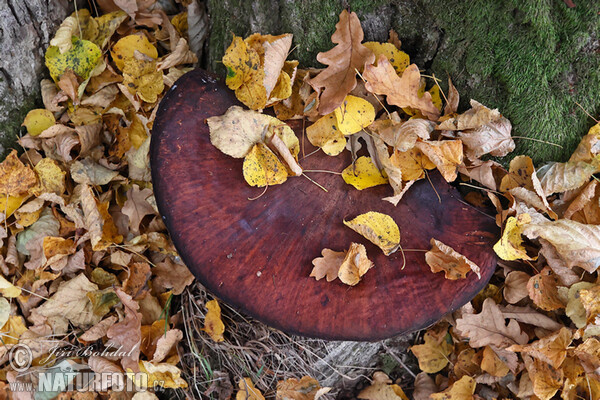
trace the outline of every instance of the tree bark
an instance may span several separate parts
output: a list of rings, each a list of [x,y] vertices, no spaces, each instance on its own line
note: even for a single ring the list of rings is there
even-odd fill
[[[45,74],[44,67],[44,53],[55,31],[65,17],[73,11],[73,2],[68,0],[0,0],[0,158],[4,156],[9,148],[14,145],[19,133],[21,124],[27,112],[36,106],[41,105],[39,82]]]

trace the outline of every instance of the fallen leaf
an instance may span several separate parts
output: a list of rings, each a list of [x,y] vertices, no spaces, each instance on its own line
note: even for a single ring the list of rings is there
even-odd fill
[[[501,239],[495,244],[493,248],[496,254],[503,260],[511,261],[520,259],[525,260],[535,260],[535,258],[530,257],[523,245],[523,239],[522,237],[523,231],[531,222],[531,216],[528,214],[520,214],[517,218],[513,217],[509,217],[506,222]]]
[[[577,328],[582,328],[586,326],[587,322],[587,314],[580,295],[580,290],[589,289],[595,286],[593,283],[587,282],[578,282],[571,286],[568,291],[568,300],[565,311],[566,315],[570,318]]]
[[[431,142],[429,141],[417,142],[416,147],[421,150],[426,157],[435,165],[447,182],[451,182],[456,179],[459,165],[463,164],[463,146],[461,140],[448,140],[444,141]]]
[[[192,64],[198,62],[196,55],[192,52],[190,50],[187,42],[184,38],[180,38],[175,48],[172,53],[167,56],[156,64],[157,70],[164,70],[176,66],[183,64]]]
[[[225,330],[225,327],[221,319],[221,309],[217,301],[218,300],[211,300],[206,303],[207,312],[205,318],[204,326],[203,330],[208,333],[212,340],[216,342],[220,342],[224,341],[223,334]]]
[[[345,135],[350,135],[359,132],[371,124],[375,118],[375,109],[367,100],[351,95],[347,95],[341,105],[334,110],[334,112],[337,122],[337,128]]]
[[[500,358],[494,351],[491,346],[485,346],[483,350],[482,356],[481,367],[482,371],[486,372],[493,376],[498,377],[503,377],[507,375],[510,371],[508,367]]]
[[[152,190],[145,188],[141,190],[139,186],[134,184],[127,192],[127,199],[124,204],[121,212],[129,218],[129,225],[133,234],[139,234],[140,230],[139,226],[143,218],[148,215],[154,215],[156,212],[154,208],[147,200],[153,194]]]
[[[481,279],[480,269],[477,265],[468,259],[463,255],[459,253],[452,248],[433,238],[429,241],[432,247],[425,255],[425,259],[430,268],[433,273],[444,271],[446,279],[454,280],[461,279],[465,279],[467,274],[472,270]]]
[[[26,127],[28,133],[32,136],[37,136],[44,131],[54,125],[56,121],[52,112],[48,110],[44,109],[33,109],[27,114],[22,125]]]
[[[66,191],[65,177],[66,173],[62,170],[57,162],[49,158],[44,158],[35,165],[34,170],[38,177],[39,182],[38,186],[32,189],[32,194],[38,196],[42,193],[53,193],[61,196]]]
[[[566,358],[567,354],[567,350],[573,339],[573,334],[570,329],[563,327],[558,331],[551,335],[545,337],[530,344],[524,345],[513,345],[506,350],[524,353],[545,362],[549,363],[553,368],[558,369]]]
[[[349,221],[343,221],[345,225],[352,229],[366,238],[374,244],[381,248],[385,255],[389,255],[396,251],[400,246],[400,232],[398,226],[392,218],[388,215],[372,211],[360,215]]]
[[[361,190],[372,187],[388,183],[388,180],[374,164],[370,157],[360,156],[355,162],[355,163],[349,166],[342,171],[342,177],[346,183],[355,187],[356,189]]]
[[[226,84],[230,89],[235,90],[236,97],[243,103],[250,108],[254,110],[262,109],[266,105],[267,99],[267,94],[264,85],[264,72],[258,52],[250,46],[240,37],[234,35],[232,42],[225,52],[222,60],[227,70]]]
[[[346,138],[337,126],[337,119],[334,113],[332,112],[320,118],[313,124],[306,128],[306,135],[312,145],[322,148],[323,152],[328,155],[333,156],[340,154],[345,149],[346,143]]]
[[[398,75],[401,75],[406,68],[410,63],[410,57],[405,52],[401,51],[398,47],[391,43],[367,42],[362,44],[369,49],[374,53],[376,59],[378,59],[380,55],[384,55],[385,57],[391,64]]]
[[[139,371],[145,374],[145,378],[138,378],[138,375],[133,375],[129,369],[127,373],[128,378],[142,387],[142,379],[146,380],[150,383],[151,382],[155,385],[165,388],[172,389],[185,388],[189,387],[187,383],[181,376],[181,370],[175,366],[167,363],[156,363],[141,360],[138,365]]]
[[[529,293],[527,287],[527,285],[530,279],[530,275],[524,272],[520,271],[512,271],[505,277],[505,284],[503,292],[506,301],[511,304],[516,304],[521,300],[527,297]]]
[[[356,13],[344,10],[340,13],[339,21],[336,25],[336,30],[330,39],[337,45],[327,52],[320,52],[317,56],[317,61],[329,66],[307,82],[320,93],[318,110],[321,115],[329,114],[341,105],[346,96],[356,85],[356,71],[362,70],[365,66],[374,62],[375,56],[370,49],[361,44],[364,34]]]
[[[390,162],[394,165],[399,167],[402,172],[402,179],[405,181],[410,181],[422,179],[425,177],[426,170],[434,169],[436,165],[430,161],[428,157],[418,148],[414,147],[404,152],[396,151],[391,155]]]
[[[181,263],[175,263],[170,258],[166,258],[165,261],[156,264],[152,270],[154,278],[153,281],[153,287],[161,288],[158,290],[172,289],[174,295],[179,295],[184,291],[187,286],[191,285],[195,278],[194,277],[186,266]]]
[[[33,170],[21,162],[18,157],[16,150],[12,150],[10,154],[0,164],[0,194],[4,194],[4,196],[11,196],[18,197],[26,193],[37,184],[37,178]]]
[[[431,94],[426,92],[420,97],[418,93],[420,85],[420,75],[418,67],[413,63],[405,69],[401,77],[396,74],[394,68],[384,55],[380,55],[377,61],[377,66],[369,65],[366,67],[363,75],[366,81],[366,89],[373,93],[387,96],[387,103],[404,108],[409,107],[416,109],[422,112],[424,116],[433,121],[437,120],[440,112],[433,104]]]
[[[238,385],[239,389],[236,395],[236,400],[265,400],[261,392],[255,387],[250,378],[240,378]]]
[[[15,286],[7,280],[4,276],[0,275],[0,292],[4,297],[11,298],[17,297],[21,295],[21,289]]]
[[[473,129],[477,129],[492,122],[496,121],[501,118],[501,115],[497,109],[492,110],[486,107],[474,100],[469,100],[472,108],[457,116],[444,121],[436,128],[439,130],[450,130],[463,131]]]
[[[436,373],[440,371],[448,365],[450,355],[454,349],[454,345],[451,336],[445,332],[441,335],[434,335],[427,331],[424,336],[424,344],[412,346],[408,349],[417,357],[419,364],[419,368],[423,371],[429,373]]]
[[[350,247],[347,252],[337,274],[341,282],[350,286],[353,286],[359,283],[361,278],[369,269],[373,267],[373,263],[368,259],[365,247],[361,244],[351,243]]]
[[[549,267],[545,267],[537,274],[531,277],[528,282],[527,285],[529,296],[538,307],[546,311],[550,311],[566,307],[565,306],[558,295],[558,285],[560,284],[558,278]]]
[[[338,276],[338,272],[346,256],[347,251],[337,252],[326,248],[321,251],[322,257],[319,257],[312,260],[313,268],[309,277],[314,277],[317,281],[325,277],[328,282],[335,280]]]
[[[295,378],[290,378],[284,381],[278,381],[276,391],[276,399],[281,400],[313,400],[317,392],[320,388],[318,381],[309,376],[304,376],[299,380]]]
[[[569,267],[579,266],[589,272],[594,272],[600,265],[600,226],[583,224],[570,220],[561,219],[557,221],[549,221],[545,222],[528,224],[523,230],[523,234],[530,239],[536,239],[541,238],[546,240],[553,246]]]
[[[512,125],[508,119],[502,117],[484,125],[479,128],[461,131],[457,134],[465,146],[465,152],[468,158],[472,160],[478,159],[485,154],[489,154],[496,157],[501,157],[506,155],[514,150],[515,144],[511,136]]]
[[[253,146],[249,153],[245,156],[243,166],[243,174],[244,178],[249,185],[261,187],[275,185],[283,183],[287,180],[288,174],[285,166],[273,152],[263,143],[258,143]]]
[[[449,388],[442,392],[438,393],[434,393],[430,395],[430,399],[435,400],[464,400],[473,399],[473,395],[475,391],[476,385],[475,380],[471,377],[467,376],[463,376],[462,378],[452,384]]]
[[[357,397],[358,399],[373,400],[409,400],[409,399],[404,392],[400,386],[396,384],[390,384],[378,382],[374,382],[372,385],[364,389],[359,393]]]
[[[111,53],[112,58],[119,70],[123,71],[127,59],[134,58],[135,51],[137,51],[153,59],[157,59],[158,55],[158,52],[155,46],[151,44],[144,34],[133,34],[121,38],[112,46]]]
[[[593,174],[599,172],[600,162],[591,162],[579,161],[577,162],[571,162],[561,163],[555,162],[549,163],[539,168],[537,173],[544,195],[549,196],[554,193],[561,193],[570,190],[576,189],[582,186],[588,182]]]
[[[424,372],[420,372],[416,377],[414,383],[414,389],[413,396],[414,400],[429,400],[431,395],[437,391],[438,389],[435,383],[432,378],[428,374]]]
[[[536,358],[524,357],[525,365],[530,378],[533,384],[533,392],[540,400],[549,400],[563,387],[563,371],[554,369],[547,363]]]
[[[131,296],[126,293],[119,288],[115,288],[115,292],[123,304],[124,314],[124,318],[110,327],[107,332],[107,336],[111,342],[117,345],[116,347],[121,346],[123,351],[127,354],[121,358],[121,364],[125,369],[130,368],[137,372],[139,368],[138,364],[140,352],[141,338],[141,321],[142,315],[138,312],[139,306],[137,302],[133,300]]]
[[[469,338],[469,345],[474,348],[492,345],[502,348],[515,344],[524,344],[528,342],[528,335],[522,331],[518,323],[514,320],[509,320],[508,324],[505,323],[505,318],[498,306],[492,299],[489,298],[484,301],[481,313],[477,314],[463,314],[462,318],[456,320],[456,328],[461,334]]]
[[[595,319],[598,314],[600,314],[600,285],[596,285],[591,287],[585,288],[581,288],[579,291],[579,297],[582,305],[586,312],[587,317],[587,321],[591,321]]]

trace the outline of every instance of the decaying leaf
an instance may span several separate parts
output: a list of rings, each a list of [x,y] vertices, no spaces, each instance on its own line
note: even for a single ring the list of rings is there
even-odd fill
[[[432,272],[435,273],[442,271],[445,273],[445,278],[452,280],[465,279],[468,273],[472,270],[481,279],[480,269],[477,265],[449,246],[433,238],[429,241],[432,247],[425,255],[425,260],[430,267]]]
[[[447,182],[451,182],[456,179],[459,165],[461,165],[463,161],[463,151],[462,142],[458,140],[451,140],[447,141],[441,141],[433,142],[429,141],[417,142],[416,147],[421,150],[426,157],[435,165]]]
[[[6,196],[13,196],[17,197],[26,193],[37,184],[37,179],[35,174],[32,169],[22,163],[17,156],[16,150],[13,150],[0,164],[0,193]]]
[[[385,255],[389,255],[397,250],[400,245],[400,232],[398,226],[392,218],[388,215],[372,211],[360,215],[349,221],[344,220],[344,224],[366,238],[374,244],[381,248]]]
[[[551,335],[545,337],[531,344],[525,345],[514,345],[508,348],[507,350],[525,353],[542,361],[549,363],[553,368],[558,369],[567,356],[567,350],[573,338],[573,333],[568,328],[564,327],[557,332]]]
[[[561,308],[565,306],[559,296],[558,291],[559,279],[549,267],[544,267],[540,272],[529,279],[527,286],[529,296],[538,307],[544,310],[549,311]]]
[[[279,159],[264,143],[257,143],[252,148],[249,153],[245,156],[243,166],[243,174],[244,178],[249,185],[261,187],[281,184],[287,180],[288,174],[284,164]]]

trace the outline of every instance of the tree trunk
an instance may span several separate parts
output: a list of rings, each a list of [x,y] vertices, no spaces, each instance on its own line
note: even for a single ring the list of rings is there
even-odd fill
[[[302,66],[321,66],[316,61],[316,53],[333,48],[330,37],[343,7],[358,13],[367,41],[386,41],[391,27],[399,34],[404,49],[418,66],[442,80],[442,88],[447,89],[446,79],[449,75],[462,96],[461,107],[467,109],[470,97],[499,110],[513,122],[513,136],[525,136],[562,145],[563,149],[545,143],[518,139],[515,154],[528,154],[537,162],[566,159],[593,122],[578,106],[577,101],[591,114],[597,117],[600,110],[600,39],[599,1],[575,0],[576,8],[569,8],[563,1],[543,0],[534,2],[485,0],[254,0],[206,0],[211,21],[208,66],[225,76],[220,60],[234,33],[245,37],[254,32],[275,34],[287,32],[293,33],[295,50],[289,57],[300,60]]]
[[[18,135],[22,121],[29,110],[41,104],[40,90],[39,83],[45,73],[44,68],[44,53],[55,31],[65,17],[73,11],[73,2],[68,0],[0,0],[0,157],[4,157],[8,149],[13,146]]]

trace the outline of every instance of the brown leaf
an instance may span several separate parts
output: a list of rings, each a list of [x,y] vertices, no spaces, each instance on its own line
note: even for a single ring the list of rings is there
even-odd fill
[[[500,164],[491,160],[485,161],[478,161],[468,165],[463,164],[459,166],[459,172],[478,182],[489,189],[497,191],[502,177],[506,172]]]
[[[481,313],[477,314],[466,314],[456,321],[457,323],[456,328],[461,334],[469,339],[469,345],[472,347],[482,347],[486,345],[494,345],[500,348],[504,348],[514,344],[524,344],[528,342],[528,335],[522,331],[518,323],[514,320],[509,320],[508,324],[505,323],[505,317],[492,299],[489,298],[484,301]]]
[[[111,342],[117,345],[116,347],[122,346],[122,350],[128,354],[121,359],[121,363],[124,369],[130,368],[134,371],[139,371],[138,361],[139,359],[141,339],[141,321],[142,315],[137,312],[139,305],[127,294],[119,288],[116,288],[116,293],[123,305],[125,316],[122,320],[110,327],[107,332],[107,336]]]
[[[75,73],[71,70],[67,69],[61,76],[57,84],[66,95],[72,100],[74,105],[79,105],[78,90],[79,84],[78,79]]]
[[[566,307],[565,306],[558,294],[559,279],[549,267],[545,267],[540,273],[533,276],[528,280],[527,288],[529,296],[537,306],[546,311],[550,311]]]
[[[444,108],[444,115],[448,115],[453,114],[457,112],[460,99],[459,93],[455,86],[453,85],[452,80],[448,76],[448,90],[447,103]]]
[[[513,319],[519,322],[525,323],[551,331],[559,330],[564,325],[535,310],[529,306],[520,307],[511,305],[499,306],[499,309],[506,319]]]
[[[508,367],[500,358],[494,351],[490,346],[485,346],[483,350],[482,356],[481,367],[482,371],[486,372],[493,376],[498,377],[503,377],[507,375],[510,371]]]
[[[123,291],[134,298],[136,298],[145,287],[147,282],[151,275],[151,271],[150,267],[148,263],[142,262],[144,263],[132,263],[129,267],[129,274],[127,278],[123,283]]]
[[[538,359],[525,356],[524,359],[526,368],[533,385],[533,392],[540,400],[549,400],[563,387],[563,371],[554,369],[547,363]]]
[[[338,276],[338,272],[346,256],[347,251],[337,252],[326,248],[321,251],[322,257],[314,258],[312,262],[314,266],[309,277],[314,277],[317,281],[325,277],[328,282],[335,280]]]
[[[452,130],[461,131],[473,129],[477,129],[491,122],[498,120],[501,116],[497,109],[491,110],[474,100],[471,100],[470,103],[472,108],[461,114],[453,118],[448,119],[442,122],[437,128],[439,130]]]
[[[413,396],[414,400],[429,400],[431,394],[435,393],[438,389],[433,379],[425,372],[421,372],[416,376],[414,384],[414,388]]]
[[[184,38],[180,38],[174,50],[170,53],[163,59],[157,63],[157,70],[162,70],[166,69],[183,64],[190,64],[198,62],[196,55],[190,50],[187,42]]]
[[[151,362],[160,362],[164,360],[173,348],[174,349],[183,337],[182,331],[178,329],[170,329],[163,335],[161,335],[156,344],[156,346]]]
[[[429,119],[433,121],[437,120],[439,116],[439,111],[432,102],[432,98],[430,92],[426,92],[420,97],[418,93],[420,86],[420,75],[418,67],[413,63],[405,69],[401,77],[398,77],[393,67],[384,55],[380,55],[376,66],[370,65],[367,66],[363,75],[367,82],[366,89],[375,94],[387,95],[387,103],[401,107],[410,107],[419,110]]]
[[[304,376],[299,380],[295,378],[290,378],[284,381],[278,381],[277,386],[276,399],[281,400],[313,400],[317,392],[320,388],[318,381],[309,376]]]
[[[143,218],[147,215],[154,215],[156,212],[154,208],[147,200],[153,193],[151,189],[145,188],[141,190],[138,185],[134,184],[127,192],[127,199],[124,204],[121,212],[129,217],[129,225],[133,234],[135,235],[140,233],[139,226]]]
[[[573,338],[573,334],[571,330],[563,326],[560,330],[551,335],[527,345],[513,345],[506,350],[524,353],[548,363],[556,369],[560,368],[567,355],[567,349],[571,343]]]
[[[152,272],[155,277],[153,280],[153,287],[158,290],[172,289],[174,295],[178,295],[182,293],[184,289],[192,283],[195,279],[186,266],[182,264],[173,262],[171,258],[167,258],[162,262],[157,264],[152,270]]]
[[[461,379],[453,383],[449,388],[444,391],[439,393],[435,393],[430,396],[430,400],[466,400],[473,399],[473,395],[475,391],[476,383],[474,379],[468,376],[463,376]]]
[[[577,162],[571,162],[561,163],[555,162],[549,163],[539,168],[537,172],[544,195],[549,196],[554,193],[559,193],[578,188],[586,184],[594,173],[599,172],[600,163],[596,161],[592,162],[579,161]]]
[[[318,92],[322,92],[319,98],[319,113],[323,115],[331,113],[342,104],[345,97],[356,85],[356,70],[362,70],[367,64],[371,64],[376,60],[373,52],[361,44],[364,34],[356,13],[344,10],[340,13],[339,21],[336,25],[336,30],[331,38],[332,42],[338,45],[326,52],[322,52],[317,55],[317,61],[329,66],[307,82]]]
[[[466,278],[466,275],[471,271],[475,272],[479,278],[480,276],[480,269],[476,264],[469,260],[464,256],[445,244],[433,238],[429,241],[432,247],[425,255],[425,259],[430,268],[433,273],[444,271],[446,279],[454,280]]]
[[[466,149],[465,153],[470,160],[475,160],[486,154],[498,157],[504,156],[514,150],[515,144],[511,136],[512,125],[508,119],[502,117],[498,119],[475,129],[461,131],[457,134],[462,141]]]
[[[117,316],[110,316],[94,325],[80,336],[76,339],[80,342],[85,344],[94,342],[102,338],[106,335],[109,328],[117,322]]]
[[[37,179],[33,170],[20,161],[17,155],[17,151],[13,150],[0,164],[0,193],[9,196],[18,196],[26,193],[37,184]]]
[[[205,396],[212,398],[211,394],[216,393],[216,398],[220,400],[225,399],[230,399],[234,389],[230,379],[228,373],[221,371],[216,370],[212,374],[212,381],[209,387],[204,393]]]
[[[511,304],[517,303],[524,298],[528,296],[528,292],[527,285],[531,275],[521,271],[512,271],[505,277],[504,297],[507,302]]]

